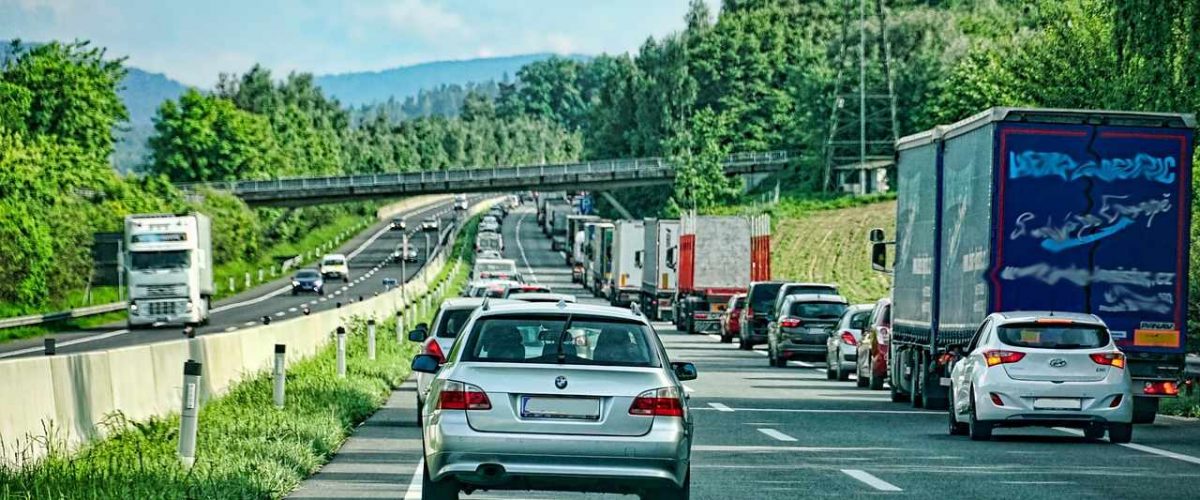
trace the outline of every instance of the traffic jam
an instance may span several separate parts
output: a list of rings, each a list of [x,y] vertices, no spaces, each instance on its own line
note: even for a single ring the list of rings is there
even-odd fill
[[[704,380],[703,363],[674,358],[676,344],[721,362],[737,351],[757,352],[766,376],[796,366],[821,370],[827,383],[897,404],[873,413],[938,415],[951,451],[969,441],[1003,441],[1040,427],[1080,438],[1065,444],[1132,442],[1140,425],[1155,422],[1161,400],[1178,396],[1185,369],[1189,170],[1163,167],[1189,164],[1192,130],[1179,115],[992,109],[961,122],[900,139],[897,145],[898,195],[894,234],[879,228],[861,236],[871,260],[854,263],[891,276],[891,293],[867,302],[850,301],[842,293],[845,284],[778,279],[772,271],[772,240],[769,215],[703,215],[685,211],[679,217],[613,221],[590,212],[590,193],[531,192],[512,195],[484,215],[478,226],[473,268],[462,298],[446,299],[430,325],[420,325],[407,336],[422,347],[412,362],[422,443],[421,498],[445,499],[480,491],[596,492],[639,495],[643,499],[688,499],[702,472],[692,453],[699,431],[687,381]],[[526,275],[533,271],[515,228],[534,221],[571,282],[568,288]],[[840,471],[884,492],[902,490],[856,468]],[[787,443],[787,426],[759,430]],[[718,402],[703,410],[735,411]],[[701,335],[719,342],[695,347]]]

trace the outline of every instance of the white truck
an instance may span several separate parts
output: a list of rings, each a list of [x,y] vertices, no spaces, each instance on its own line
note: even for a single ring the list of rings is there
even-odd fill
[[[212,296],[214,292],[211,229],[211,220],[203,214],[194,213],[185,215],[160,214],[128,215],[125,220],[123,261],[125,266],[129,301],[127,326],[131,329],[159,324],[176,325],[199,325],[208,323]]]
[[[642,272],[641,291],[642,309],[649,318],[656,321],[673,320],[673,298],[676,291],[676,265],[679,254],[679,243],[680,225],[678,220],[668,220],[649,218],[645,220],[644,245],[642,260]]]
[[[611,305],[619,307],[629,307],[632,302],[640,302],[641,286],[643,275],[642,261],[645,240],[645,223],[641,220],[617,220],[614,226],[613,247],[612,280],[609,287],[609,294],[608,298]]]
[[[548,205],[547,223],[548,235],[551,239],[551,249],[555,251],[563,251],[567,250],[567,224],[568,216],[574,214],[574,207],[569,204],[564,203]]]

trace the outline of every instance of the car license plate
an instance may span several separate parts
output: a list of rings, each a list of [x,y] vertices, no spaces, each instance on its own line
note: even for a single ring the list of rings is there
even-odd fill
[[[1077,410],[1081,410],[1081,401],[1076,398],[1036,398],[1034,401],[1034,409],[1056,409]]]
[[[523,396],[521,400],[521,416],[529,418],[551,418],[589,420],[598,420],[600,412],[600,401],[596,398],[575,398],[553,397]]]

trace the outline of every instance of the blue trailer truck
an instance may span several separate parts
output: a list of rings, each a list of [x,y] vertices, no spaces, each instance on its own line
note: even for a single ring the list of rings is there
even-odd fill
[[[872,230],[872,266],[887,271],[887,245],[895,244],[892,328],[885,342],[893,401],[910,399],[915,407],[946,408],[949,363],[951,348],[967,344],[988,313],[1000,311],[1043,310],[1095,313],[1107,323],[1120,348],[1128,355],[1135,394],[1135,422],[1152,423],[1160,398],[1175,396],[1185,365],[1189,240],[1194,117],[1190,115],[1072,110],[993,108],[960,122],[903,138],[897,142],[898,207],[896,241],[886,241],[882,230]]]

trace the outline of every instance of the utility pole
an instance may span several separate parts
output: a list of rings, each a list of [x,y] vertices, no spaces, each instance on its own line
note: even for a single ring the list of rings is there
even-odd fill
[[[856,0],[842,0],[842,25],[840,45],[836,62],[837,74],[827,137],[824,147],[825,158],[823,189],[827,191],[835,187],[835,182],[857,180],[855,194],[867,194],[879,189],[868,177],[880,169],[894,168],[894,145],[899,135],[885,11],[882,0]],[[847,76],[856,57],[858,69],[858,85],[854,89]],[[873,15],[868,18],[868,2],[874,2]],[[848,104],[856,100],[858,104],[856,112]],[[858,22],[857,30],[851,31],[850,22]],[[858,38],[856,47],[851,47],[854,35]],[[873,21],[877,26],[870,26],[867,21]]]

